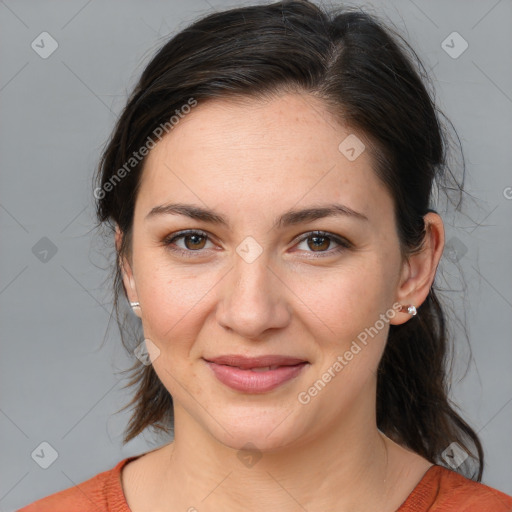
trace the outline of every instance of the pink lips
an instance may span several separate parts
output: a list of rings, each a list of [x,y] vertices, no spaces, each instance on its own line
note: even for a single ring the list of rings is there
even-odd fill
[[[269,391],[283,384],[298,375],[309,362],[301,359],[283,356],[263,356],[250,358],[234,355],[229,355],[214,358],[204,359],[213,371],[218,380],[233,389],[248,393],[261,393]]]

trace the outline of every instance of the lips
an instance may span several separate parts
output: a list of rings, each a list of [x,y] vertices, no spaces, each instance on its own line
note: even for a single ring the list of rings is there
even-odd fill
[[[225,365],[242,369],[242,370],[255,369],[262,371],[262,369],[275,369],[281,366],[292,366],[303,363],[307,363],[307,361],[303,359],[285,356],[279,356],[269,355],[254,357],[249,357],[234,355],[227,355],[213,358],[205,358],[206,361],[215,363],[216,364]]]
[[[230,355],[213,358],[204,359],[217,379],[225,385],[235,390],[247,393],[262,393],[270,391],[280,386],[286,382],[298,376],[309,363],[303,359],[284,356],[276,356],[272,355],[248,358],[243,356]]]

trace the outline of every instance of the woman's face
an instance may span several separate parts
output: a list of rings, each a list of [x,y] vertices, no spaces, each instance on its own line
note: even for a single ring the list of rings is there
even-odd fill
[[[136,203],[131,252],[124,281],[130,300],[139,300],[144,334],[160,351],[152,366],[174,399],[177,433],[180,425],[202,429],[227,446],[238,448],[250,443],[261,449],[298,445],[332,428],[366,428],[374,423],[376,370],[384,348],[390,324],[406,316],[393,310],[404,271],[390,194],[374,173],[368,149],[364,149],[357,135],[336,123],[318,100],[308,95],[288,94],[268,102],[217,100],[198,104],[148,155]],[[306,362],[297,366],[257,371],[207,363],[213,359],[228,355],[251,357],[284,356]],[[210,213],[197,219],[186,214],[187,208]],[[330,215],[313,210],[337,207]],[[182,205],[179,215],[170,205]]]

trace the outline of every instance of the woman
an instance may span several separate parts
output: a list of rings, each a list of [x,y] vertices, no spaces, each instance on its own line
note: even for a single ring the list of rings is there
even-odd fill
[[[482,484],[483,452],[477,435],[448,403],[445,358],[448,347],[443,310],[432,285],[444,246],[443,222],[433,209],[432,186],[452,176],[446,167],[446,138],[413,51],[400,39],[363,11],[326,12],[303,0],[240,8],[211,14],[179,33],[162,48],[145,69],[102,156],[96,193],[99,221],[113,227],[118,260],[114,285],[120,299],[124,295],[141,321],[145,343],[131,344],[137,358],[131,383],[138,388],[130,405],[135,405],[125,443],[149,427],[174,431],[174,441],[139,456],[128,458],[90,480],[27,506],[22,511],[258,511],[512,511],[512,497]]]

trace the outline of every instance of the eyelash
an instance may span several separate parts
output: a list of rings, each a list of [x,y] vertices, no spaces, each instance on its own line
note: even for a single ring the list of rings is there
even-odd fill
[[[315,252],[313,251],[309,251],[315,255],[307,257],[315,259],[330,256],[340,253],[344,250],[349,249],[353,246],[348,240],[328,232],[315,230],[304,234],[297,242],[297,244],[314,237],[327,238],[339,245],[340,246],[332,250]],[[199,230],[185,230],[165,238],[163,242],[164,246],[173,252],[183,256],[192,258],[197,256],[192,253],[198,253],[199,256],[204,249],[195,250],[189,250],[173,247],[172,245],[175,241],[189,236],[198,235],[207,239],[207,242],[210,238],[206,232]]]

